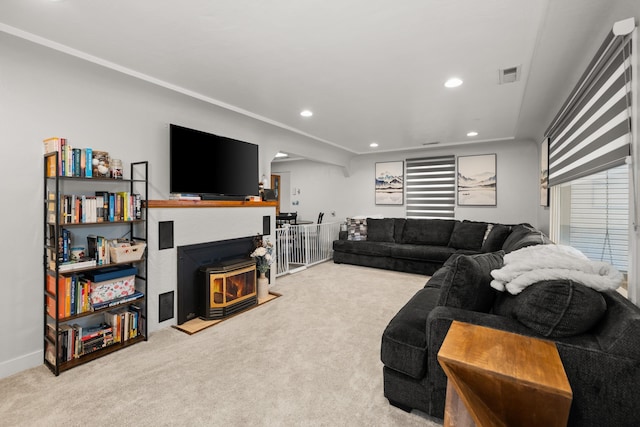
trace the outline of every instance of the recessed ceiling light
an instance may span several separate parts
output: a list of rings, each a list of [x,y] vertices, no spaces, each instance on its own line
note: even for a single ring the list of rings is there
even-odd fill
[[[371,142],[369,146],[373,148],[375,148],[379,146],[378,143],[374,142]]]
[[[448,88],[454,88],[459,86],[463,84],[463,82],[461,79],[457,78],[450,78],[445,82],[444,86]]]
[[[309,110],[305,110],[301,111],[300,115],[304,117],[309,117],[313,116],[313,112]]]
[[[288,154],[280,152],[276,153],[275,157],[277,158],[281,158],[288,157]]]
[[[469,137],[473,137],[478,135],[478,132],[474,131],[471,131],[467,133],[468,138]]]

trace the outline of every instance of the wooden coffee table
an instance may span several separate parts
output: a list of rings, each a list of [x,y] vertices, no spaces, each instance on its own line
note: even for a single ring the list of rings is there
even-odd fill
[[[448,378],[444,426],[566,426],[572,399],[572,392],[556,347],[552,342],[480,326],[454,321],[438,354],[438,360]]]

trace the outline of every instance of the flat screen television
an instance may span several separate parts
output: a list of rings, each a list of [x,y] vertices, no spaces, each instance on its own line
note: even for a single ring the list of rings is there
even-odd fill
[[[258,145],[184,127],[170,123],[170,193],[195,194],[199,195],[204,199],[243,199],[247,196],[259,194],[259,176]]]

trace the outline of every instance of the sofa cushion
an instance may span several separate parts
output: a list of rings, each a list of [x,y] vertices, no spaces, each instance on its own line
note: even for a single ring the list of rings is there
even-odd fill
[[[360,255],[377,256],[390,257],[393,245],[393,243],[374,242],[364,241],[337,240],[333,242],[333,247],[334,251]]]
[[[438,269],[430,278],[425,285],[425,287],[432,287],[440,289],[445,281],[447,275],[450,270],[450,265],[445,265]]]
[[[440,298],[437,305],[452,307],[481,312],[489,312],[493,305],[496,292],[490,285],[492,278],[490,274],[491,270],[501,268],[503,264],[503,251],[474,255],[461,255],[457,257],[451,266],[446,278],[442,284]]]
[[[456,222],[449,241],[448,246],[459,249],[479,251],[482,247],[483,241],[488,224],[480,222],[473,222],[465,221],[463,222]]]
[[[403,218],[394,218],[394,241],[398,243],[402,242],[404,228],[406,220]]]
[[[436,305],[440,291],[438,288],[427,287],[418,291],[395,316],[388,324],[382,336],[381,353],[381,359],[384,365],[394,370],[417,379],[422,379],[426,372],[426,320],[428,315]]]
[[[482,252],[494,252],[502,249],[504,243],[507,238],[511,232],[511,227],[505,225],[499,224],[493,224],[489,233],[484,241],[480,250]]]
[[[394,244],[391,249],[391,256],[398,259],[405,259],[423,261],[429,261],[444,262],[457,250],[444,246],[437,246],[408,244]]]
[[[540,244],[547,244],[552,243],[542,232],[534,228],[528,224],[519,224],[512,228],[511,232],[504,242],[502,248],[506,254],[525,247]]]
[[[366,219],[362,218],[347,218],[347,224],[348,240],[353,241],[362,241],[367,240],[367,223]]]
[[[566,337],[581,334],[592,328],[603,316],[607,308],[605,300],[599,292],[574,281],[563,278],[563,280],[556,280],[542,281],[529,286],[516,296],[505,292],[498,297],[494,306],[494,314],[511,317],[543,336],[553,338]]]
[[[457,221],[451,220],[427,219],[406,219],[403,232],[402,243],[441,246],[447,246],[451,236],[454,226]]]
[[[367,218],[366,225],[367,223],[367,231],[366,233],[368,241],[379,242],[394,242],[394,219],[392,218],[381,219]]]

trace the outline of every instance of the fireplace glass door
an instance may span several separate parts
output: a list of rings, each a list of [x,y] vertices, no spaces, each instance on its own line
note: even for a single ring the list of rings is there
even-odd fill
[[[230,268],[229,264],[222,267],[214,266],[205,268],[203,272],[205,299],[200,316],[206,319],[220,319],[257,304],[256,277],[256,272],[255,261],[251,260],[243,265],[237,265],[238,268]]]
[[[249,297],[256,294],[256,271],[254,266],[241,269],[226,273],[210,273],[210,296],[211,308],[225,306],[240,302]]]

